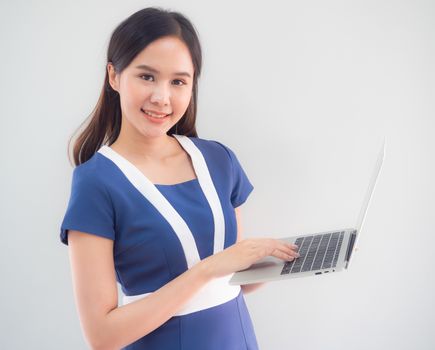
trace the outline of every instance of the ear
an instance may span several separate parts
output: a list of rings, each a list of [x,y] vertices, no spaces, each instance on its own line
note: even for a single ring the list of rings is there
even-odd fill
[[[119,87],[119,75],[116,73],[115,68],[112,63],[113,62],[109,62],[107,65],[107,69],[108,73],[109,83],[114,90],[120,92],[118,91]]]

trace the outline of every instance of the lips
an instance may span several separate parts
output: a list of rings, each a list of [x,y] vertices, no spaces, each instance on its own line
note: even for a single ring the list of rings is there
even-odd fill
[[[166,123],[170,116],[170,115],[163,116],[159,117],[151,116],[143,111],[142,112],[144,117],[150,122],[156,125],[160,125]]]
[[[153,117],[165,117],[171,114],[167,113],[164,113],[151,110],[147,110],[141,109],[142,112],[146,114],[151,115]]]

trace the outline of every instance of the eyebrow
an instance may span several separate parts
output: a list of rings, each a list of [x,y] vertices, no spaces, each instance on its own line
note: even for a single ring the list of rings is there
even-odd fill
[[[147,65],[141,64],[143,65],[136,66],[137,69],[142,69],[150,71],[159,74],[157,73],[161,73],[160,72],[154,68],[151,67]],[[174,75],[182,76],[186,76],[190,78],[192,76],[187,72],[175,72]]]

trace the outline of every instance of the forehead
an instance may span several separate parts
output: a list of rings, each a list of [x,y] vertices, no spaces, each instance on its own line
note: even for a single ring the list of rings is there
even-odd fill
[[[151,43],[140,52],[135,58],[130,65],[134,70],[138,70],[137,66],[141,66],[145,65],[153,68],[162,74],[173,74],[177,72],[186,72],[193,76],[194,69],[190,52],[186,44],[181,40],[175,37],[164,37],[156,40]]]

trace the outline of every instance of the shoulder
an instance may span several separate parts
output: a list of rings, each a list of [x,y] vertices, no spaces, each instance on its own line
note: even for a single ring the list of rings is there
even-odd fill
[[[75,167],[73,171],[72,180],[73,186],[82,188],[88,190],[93,189],[97,189],[104,190],[105,186],[106,179],[108,178],[107,174],[108,166],[107,162],[104,157],[100,153],[96,152],[90,159],[83,163]]]
[[[230,147],[219,141],[215,140],[188,136],[189,139],[206,155],[223,158],[224,159],[231,162],[234,154]]]

